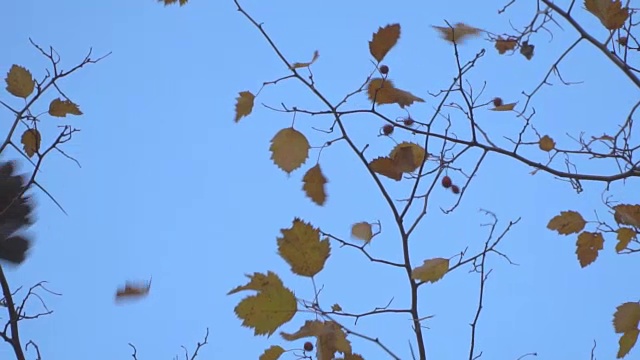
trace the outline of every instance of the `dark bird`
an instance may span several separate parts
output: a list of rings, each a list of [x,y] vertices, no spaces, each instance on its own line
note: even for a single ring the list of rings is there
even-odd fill
[[[15,234],[33,224],[33,219],[32,215],[34,208],[31,198],[25,195],[27,182],[24,176],[15,174],[15,162],[0,162],[0,259],[15,264],[19,264],[23,262],[31,245],[31,241],[23,235]]]

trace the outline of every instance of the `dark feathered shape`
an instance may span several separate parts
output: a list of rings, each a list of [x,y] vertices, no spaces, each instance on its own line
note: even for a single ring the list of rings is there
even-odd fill
[[[19,264],[24,261],[31,242],[26,237],[19,235],[15,235],[15,233],[27,227],[33,223],[32,213],[34,209],[29,197],[22,193],[26,184],[26,180],[23,176],[15,174],[15,164],[11,162],[0,163],[0,259],[8,261],[15,264]]]

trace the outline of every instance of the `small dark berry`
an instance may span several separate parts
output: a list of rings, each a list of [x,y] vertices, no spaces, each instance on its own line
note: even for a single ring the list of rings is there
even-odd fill
[[[499,106],[503,105],[503,100],[501,98],[497,97],[493,99],[493,103],[495,107],[499,107]]]
[[[451,191],[455,194],[459,194],[460,192],[460,188],[456,185],[452,185],[451,187]]]
[[[382,133],[387,136],[393,133],[394,129],[394,126],[390,124],[387,124],[382,127]]]
[[[403,120],[404,125],[407,126],[412,126],[415,122],[412,118],[408,117]]]
[[[307,341],[307,342],[304,343],[304,350],[309,352],[313,350],[314,347],[312,343]]]
[[[448,176],[444,176],[442,179],[442,186],[445,188],[450,188],[452,185],[452,181],[450,177]]]
[[[379,69],[380,73],[384,75],[388,74],[389,70],[389,67],[387,65],[383,65],[379,67]]]

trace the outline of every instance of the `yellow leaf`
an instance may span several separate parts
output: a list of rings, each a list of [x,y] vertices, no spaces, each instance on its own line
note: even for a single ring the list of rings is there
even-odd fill
[[[512,111],[517,103],[516,101],[516,103],[512,103],[500,105],[501,106],[496,106],[493,108],[492,108],[488,110],[495,111]]]
[[[539,148],[544,151],[548,152],[554,149],[556,144],[552,138],[546,135],[539,139]]]
[[[632,239],[636,238],[637,234],[632,228],[622,227],[617,230],[617,238],[618,242],[615,249],[619,253],[627,248]]]
[[[78,116],[83,114],[77,105],[69,100],[63,100],[59,98],[55,98],[57,99],[52,100],[49,106],[49,111],[48,111],[51,116],[60,117],[65,117],[69,114],[74,115],[78,115]]]
[[[237,100],[235,108],[235,117],[234,121],[237,123],[241,118],[249,115],[252,111],[254,105],[254,101],[255,97],[250,91],[242,91],[236,99]]]
[[[621,204],[613,207],[614,211],[614,218],[617,223],[636,227],[640,227],[640,205]]]
[[[411,275],[412,279],[421,281],[434,283],[443,278],[449,269],[449,259],[441,258],[435,258],[433,259],[429,259],[424,261],[422,265],[413,269]]]
[[[380,78],[375,78],[370,80],[367,93],[370,101],[375,101],[375,103],[379,105],[388,104],[397,104],[402,108],[412,105],[415,102],[425,102],[422,98],[417,97],[409,92],[394,87],[392,80]]]
[[[576,244],[577,247],[576,252],[577,257],[582,268],[587,266],[594,262],[597,258],[599,250],[602,250],[603,248],[604,239],[601,233],[595,233],[584,231],[578,237]]]
[[[246,297],[236,306],[234,310],[239,319],[243,320],[242,326],[253,328],[255,335],[266,335],[270,336],[281,326],[291,320],[297,311],[297,302],[294,293],[284,286],[280,278],[274,273],[270,271],[266,275],[259,273],[254,273],[254,275],[246,275],[252,280],[246,285],[237,287],[229,292],[228,295],[244,290],[257,290],[259,294]]]
[[[391,159],[387,157],[379,157],[370,162],[369,166],[374,172],[392,179],[398,181],[400,181],[402,177],[402,173],[397,167],[395,162]]]
[[[309,67],[311,65],[318,59],[319,55],[319,51],[317,50],[316,50],[313,55],[312,61],[303,63],[297,62],[293,64],[292,64],[290,68],[293,69]]]
[[[318,205],[322,206],[325,202],[327,197],[325,189],[325,184],[327,183],[327,179],[323,176],[319,163],[317,165],[309,169],[306,173],[303,178],[303,189],[308,197],[314,202]]]
[[[119,288],[116,293],[115,299],[117,301],[129,299],[137,299],[145,297],[149,294],[151,283],[150,281],[144,284],[136,284],[132,282],[127,282],[123,288]]]
[[[562,211],[561,213],[550,220],[547,226],[547,228],[551,230],[555,230],[562,235],[566,235],[574,233],[578,233],[583,230],[586,225],[586,222],[578,212],[574,211]]]
[[[637,328],[624,333],[621,337],[619,341],[619,350],[617,354],[617,359],[623,358],[629,353],[636,343],[640,332]]]
[[[408,142],[402,142],[394,147],[388,156],[396,163],[396,165],[399,171],[409,173],[418,169],[422,164],[426,156],[426,151],[420,145]]]
[[[28,157],[30,158],[39,151],[41,143],[41,135],[37,129],[27,129],[23,134],[21,138],[21,143],[23,144],[23,148]]]
[[[373,37],[371,41],[369,41],[369,47],[371,55],[376,59],[379,64],[383,59],[393,46],[395,46],[400,36],[401,28],[399,23],[387,25],[385,28],[380,27],[377,32],[373,34]]]
[[[449,27],[431,26],[440,32],[443,39],[453,43],[460,44],[462,43],[464,39],[473,36],[478,36],[483,30],[469,26],[463,23],[456,23],[453,27]]]
[[[290,229],[281,229],[282,234],[282,238],[277,238],[278,250],[279,255],[291,266],[291,271],[296,274],[302,276],[312,277],[322,270],[326,261],[330,254],[330,246],[329,239],[320,240],[320,234],[319,230],[297,218],[294,218],[293,225]]]
[[[274,345],[269,348],[265,350],[265,351],[259,358],[259,360],[278,360],[280,357],[285,351],[282,347],[275,345]]]
[[[352,237],[368,242],[372,239],[373,235],[371,224],[364,222],[360,222],[352,225],[351,234]]]
[[[597,17],[605,27],[610,30],[616,30],[622,28],[629,16],[629,10],[627,7],[623,8],[620,0],[585,0],[584,4],[587,10]]]
[[[615,333],[624,333],[633,330],[637,329],[640,321],[640,303],[636,302],[627,302],[618,306],[613,316],[613,324]]]
[[[336,351],[345,354],[352,354],[351,345],[344,332],[338,324],[332,321],[323,322],[318,320],[307,320],[303,326],[296,333],[289,333],[281,332],[281,336],[288,341],[292,341],[307,337],[316,337],[316,344],[317,354],[316,358],[319,360],[334,360]]]
[[[503,54],[507,51],[514,50],[518,42],[514,39],[504,39],[500,37],[496,40],[495,44],[495,48],[498,50],[499,54]]]
[[[341,312],[342,310],[341,306],[340,305],[336,303],[337,304],[332,305],[331,309],[333,310],[331,311],[337,312]]]
[[[270,151],[272,152],[271,158],[277,166],[285,172],[290,173],[304,164],[307,160],[310,147],[309,143],[304,135],[291,127],[280,130],[271,141]]]
[[[158,2],[163,2],[165,6],[170,5],[177,3],[179,3],[180,6],[187,4],[188,0],[158,0]]]
[[[5,80],[7,84],[6,90],[14,96],[26,99],[33,91],[35,87],[35,81],[34,81],[31,73],[25,68],[21,66],[13,64],[10,69]]]

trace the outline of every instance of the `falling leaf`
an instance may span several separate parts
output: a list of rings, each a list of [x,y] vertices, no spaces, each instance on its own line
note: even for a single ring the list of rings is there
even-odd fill
[[[51,116],[58,117],[65,117],[69,114],[74,115],[78,115],[78,116],[83,114],[79,108],[76,104],[69,100],[63,100],[59,98],[55,98],[57,99],[52,100],[49,106],[49,111],[48,111]]]
[[[411,275],[412,279],[421,281],[434,283],[443,278],[449,269],[449,259],[441,258],[435,258],[433,259],[429,259],[424,261],[422,265],[413,269]]]
[[[640,228],[640,205],[621,204],[613,207],[614,211],[614,218],[617,223],[625,225],[628,225]]]
[[[23,134],[21,138],[21,143],[23,144],[23,148],[28,157],[30,158],[39,151],[41,143],[41,135],[37,129],[27,129]]]
[[[295,217],[292,228],[286,229],[281,229],[282,237],[277,238],[278,250],[279,255],[291,266],[291,271],[296,274],[302,276],[312,277],[323,269],[326,261],[330,255],[330,246],[329,239],[320,240],[320,231],[309,224]]]
[[[327,194],[326,196],[325,185],[327,181],[322,172],[319,163],[313,167],[309,169],[306,173],[303,178],[303,189],[305,193],[312,201],[321,206],[323,206],[326,200]]]
[[[528,41],[524,41],[521,46],[520,48],[520,52],[527,60],[531,60],[534,54],[534,52],[535,46],[528,43]]]
[[[359,222],[352,225],[351,234],[352,237],[368,242],[372,239],[373,235],[372,227],[370,223],[366,222]]]
[[[373,34],[373,37],[371,41],[369,41],[369,47],[371,55],[380,63],[386,55],[396,44],[400,36],[401,30],[400,24],[394,24],[388,25],[384,28],[380,27],[377,32]]]
[[[578,233],[583,230],[586,225],[586,222],[581,215],[581,214],[575,211],[562,211],[561,213],[550,220],[547,226],[548,229],[552,230],[556,230],[559,234],[566,235],[574,233]]]
[[[285,351],[282,347],[275,345],[274,345],[269,348],[265,350],[265,351],[259,358],[259,360],[278,360],[280,357]]]
[[[622,227],[617,230],[617,238],[618,242],[615,248],[618,253],[626,249],[631,241],[636,238],[637,234],[632,228]]]
[[[636,302],[627,302],[618,306],[613,316],[613,324],[615,333],[624,333],[631,330],[637,329],[640,322],[640,303]]]
[[[380,157],[371,161],[369,164],[370,169],[374,172],[392,179],[398,181],[400,181],[402,177],[402,173],[397,167],[395,162],[391,159],[387,157]]]
[[[402,142],[394,147],[388,157],[393,160],[400,171],[410,173],[420,168],[427,154],[424,148],[417,144],[409,142]]]
[[[259,294],[246,297],[234,308],[235,312],[239,319],[243,320],[242,325],[254,329],[254,334],[271,336],[279,327],[291,320],[297,311],[297,302],[294,293],[285,287],[278,275],[270,271],[266,275],[261,273],[256,273],[246,276],[250,278],[250,282],[246,285],[237,287],[229,292],[228,295],[245,290],[256,290]]]
[[[342,310],[341,306],[340,305],[336,303],[337,304],[332,305],[331,307],[332,311],[337,312],[341,312]]]
[[[594,262],[597,258],[599,250],[603,250],[604,239],[601,233],[595,233],[584,231],[578,237],[576,244],[577,248],[576,250],[576,254],[580,264],[583,268],[589,265]]]
[[[314,52],[312,60],[309,62],[305,62],[303,63],[297,62],[291,65],[290,69],[295,69],[308,67],[311,65],[318,59],[319,55],[319,51],[318,50],[314,51]]]
[[[504,39],[500,37],[496,40],[495,44],[495,48],[498,50],[499,54],[503,54],[507,52],[507,51],[514,50],[517,45],[517,41],[514,39],[508,38],[510,39]]]
[[[290,173],[304,164],[307,160],[310,147],[309,143],[304,135],[291,127],[280,130],[271,141],[270,151],[272,152],[271,158],[277,166],[285,172]]]
[[[235,112],[236,112],[234,121],[237,123],[241,118],[249,115],[252,111],[254,105],[254,101],[255,97],[250,91],[242,91],[236,99],[237,100],[235,108]]]
[[[6,90],[14,96],[26,99],[33,91],[35,87],[35,82],[30,71],[23,67],[18,65],[13,64],[10,69],[5,80],[7,84]]]
[[[639,335],[640,334],[640,330],[634,329],[624,333],[619,340],[619,350],[617,354],[617,359],[623,358],[629,353],[636,343]]]
[[[503,104],[490,109],[488,110],[497,111],[512,111],[517,104],[517,102],[515,103]]]
[[[431,26],[440,32],[443,39],[453,43],[460,44],[462,43],[464,39],[473,36],[478,36],[483,30],[469,26],[463,23],[456,23],[453,27],[449,27]]]
[[[316,358],[319,360],[334,360],[336,352],[340,352],[344,354],[351,354],[352,350],[351,345],[340,325],[332,321],[307,320],[299,330],[294,333],[289,333],[281,332],[281,336],[288,341],[294,341],[302,338],[311,337],[316,337],[316,344],[317,354]]]
[[[126,282],[124,287],[117,290],[115,297],[117,301],[128,299],[138,299],[144,297],[146,297],[149,293],[151,285],[151,281],[144,284],[135,284],[131,282]]]
[[[599,19],[604,26],[609,30],[616,30],[622,28],[629,16],[629,10],[627,7],[623,8],[620,0],[585,0],[584,4],[587,10]]]
[[[546,135],[539,139],[539,148],[544,151],[548,152],[554,149],[556,144],[552,138]]]
[[[370,80],[367,91],[369,100],[373,102],[375,98],[375,103],[379,105],[388,104],[398,104],[401,108],[412,105],[415,102],[425,102],[422,98],[417,97],[409,92],[394,87],[393,83],[390,79],[375,78]]]
[[[180,6],[182,6],[188,3],[188,0],[158,0],[158,2],[163,2],[165,6],[170,5],[177,3],[179,3]]]

